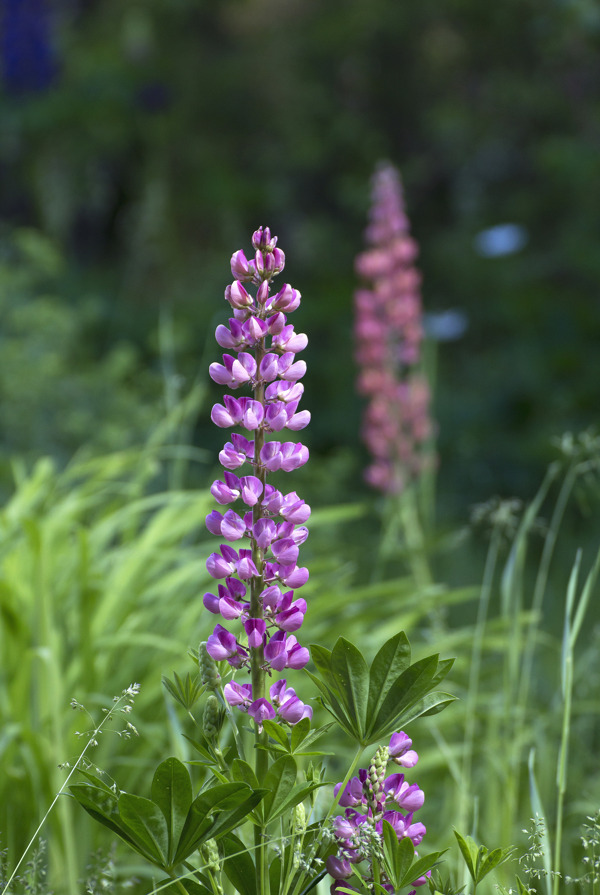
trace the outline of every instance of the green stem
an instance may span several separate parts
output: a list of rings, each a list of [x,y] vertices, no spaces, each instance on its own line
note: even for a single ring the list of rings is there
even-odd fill
[[[359,744],[357,751],[352,761],[348,771],[339,789],[337,794],[333,799],[329,809],[322,822],[324,824],[337,808],[341,797],[347,784],[352,777],[355,771],[364,750],[363,744]]]
[[[569,645],[565,661],[565,686],[562,729],[560,750],[557,771],[557,803],[553,870],[555,874],[553,878],[553,895],[558,895],[559,889],[564,805],[566,788],[570,722],[571,716],[573,668],[572,648]]]
[[[251,580],[250,618],[262,619],[264,615],[262,602],[260,596],[264,588],[264,554],[254,537],[251,537],[252,559],[259,574]],[[269,895],[266,835],[266,824],[254,827],[254,841],[256,849],[256,879],[257,895]],[[262,646],[251,649],[251,677],[253,702],[265,697],[265,685],[264,650]],[[257,725],[255,735],[255,774],[260,783],[268,772],[267,736],[263,729]],[[259,428],[255,431],[253,468],[262,485],[263,493],[266,486],[266,468],[260,464],[260,454],[265,442],[265,433],[263,428]],[[265,388],[263,380],[254,385],[254,399],[264,406],[265,400]],[[253,531],[258,521],[264,516],[262,500],[253,506]],[[257,343],[255,354],[256,363],[258,369],[265,354],[265,339]]]
[[[523,667],[518,703],[522,710],[526,710],[529,694],[531,681],[536,632],[547,583],[550,565],[556,544],[558,532],[577,476],[577,467],[573,464],[569,468],[565,476],[559,493],[545,540],[533,594],[531,609],[531,619],[528,625],[525,641]],[[539,492],[546,492],[556,473],[554,467],[551,466]]]
[[[400,518],[408,551],[408,557],[414,579],[419,590],[423,591],[431,587],[433,580],[427,557],[424,534],[420,519],[416,495],[415,485],[409,485],[399,498]]]
[[[458,830],[464,830],[467,826],[467,807],[472,795],[471,776],[476,716],[484,635],[492,586],[495,575],[501,539],[501,532],[498,526],[494,526],[486,558],[482,583],[470,662],[468,693],[466,703],[465,734],[463,744],[463,755],[458,812]],[[468,881],[463,878],[463,885]]]

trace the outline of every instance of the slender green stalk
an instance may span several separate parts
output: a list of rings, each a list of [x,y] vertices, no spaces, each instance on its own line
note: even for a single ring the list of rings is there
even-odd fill
[[[85,756],[90,746],[96,745],[96,740],[102,729],[107,722],[120,707],[127,694],[127,690],[113,705],[94,730],[90,736],[85,746],[53,800],[22,854],[6,884],[0,895],[6,895],[10,888],[10,886],[29,851],[35,842],[49,815]]]
[[[559,889],[563,823],[564,805],[564,799],[566,791],[568,753],[572,698],[573,668],[572,654],[569,646],[568,653],[565,658],[564,667],[565,686],[561,740],[557,770],[557,801],[555,831],[555,842],[553,868],[554,873],[553,880],[553,895],[558,895]]]
[[[323,819],[323,824],[332,816],[333,812],[337,809],[338,805],[346,786],[354,774],[364,750],[362,745],[359,745],[345,777],[340,786],[337,795],[335,795],[331,802],[329,810]]]
[[[534,588],[531,609],[531,618],[528,625],[525,639],[521,683],[518,698],[518,704],[525,710],[528,703],[533,666],[533,659],[535,648],[535,634],[545,595],[551,561],[553,556],[558,534],[563,517],[576,480],[576,467],[573,463],[569,468],[563,480],[544,542],[540,564]],[[557,467],[551,465],[539,493],[546,493],[551,482],[556,476]]]
[[[264,555],[256,540],[252,538],[252,558],[259,575],[251,580],[250,617],[255,618],[263,618],[263,606],[260,598],[264,585]],[[256,849],[256,882],[258,895],[268,895],[268,872],[266,834],[266,826],[257,826],[254,830],[254,838]],[[264,651],[262,646],[251,650],[251,669],[252,699],[256,700],[265,697]],[[258,781],[263,780],[268,770],[267,735],[258,724],[255,735],[255,771]],[[266,468],[260,465],[259,457],[265,441],[264,430],[259,428],[255,431],[254,446],[254,472],[261,482],[264,494],[266,482]],[[264,382],[260,381],[255,385],[254,399],[264,405]],[[253,509],[253,530],[264,514],[262,504],[258,502]],[[257,344],[255,357],[258,368],[265,354],[264,339]]]
[[[424,591],[432,586],[433,578],[428,561],[424,534],[419,513],[416,490],[415,484],[408,486],[399,499],[400,518],[408,551],[408,558],[415,581],[419,590]]]
[[[472,647],[465,715],[465,730],[463,744],[463,756],[461,774],[461,783],[459,791],[458,820],[458,830],[467,829],[467,812],[473,793],[471,777],[477,706],[479,690],[482,650],[492,585],[495,577],[502,535],[500,527],[496,525],[493,530],[486,558]],[[465,877],[463,884],[467,882]]]

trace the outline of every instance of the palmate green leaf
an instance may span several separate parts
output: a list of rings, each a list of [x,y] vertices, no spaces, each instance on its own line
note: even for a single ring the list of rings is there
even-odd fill
[[[297,766],[295,761],[291,756],[287,755],[276,760],[271,766],[262,783],[267,792],[260,807],[261,822],[266,823],[270,819],[278,815],[280,805],[285,804],[295,785],[297,773]]]
[[[331,654],[330,669],[334,679],[348,718],[353,724],[361,740],[364,736],[366,727],[367,709],[369,690],[369,670],[360,650],[349,641],[344,638],[339,638],[336,643]]]
[[[188,895],[214,895],[213,890],[197,882],[197,880],[189,877],[180,877],[177,881],[167,878],[157,883],[154,887],[153,891],[159,891],[164,895],[181,895],[181,890],[178,884],[180,883],[184,888]]]
[[[215,785],[201,793],[194,801],[190,807],[173,861],[174,866],[189,857],[201,844],[210,838],[217,838],[229,832],[252,811],[265,795],[265,789],[252,790],[246,783],[238,782]]]
[[[162,682],[164,687],[175,700],[181,704],[186,711],[190,711],[206,689],[200,682],[198,674],[193,679],[188,671],[183,681],[176,672],[173,672],[173,682],[165,676],[162,677]]]
[[[168,835],[168,861],[171,863],[192,802],[192,786],[188,769],[177,759],[173,757],[162,762],[155,771],[151,791],[152,800],[159,806],[166,820]]]
[[[467,868],[474,882],[476,882],[476,873],[478,854],[478,847],[472,838],[468,836],[464,837],[454,828],[454,833]]]
[[[307,747],[314,743],[333,727],[334,722],[330,722],[314,730],[310,731],[310,723],[309,719],[303,719],[293,726],[291,734],[291,746],[292,752],[302,755],[313,755],[330,754],[332,753],[310,752],[306,752]],[[298,751],[302,745],[302,751]],[[307,726],[303,722],[308,722]]]
[[[398,726],[405,726],[420,717],[433,715],[440,712],[453,702],[457,700],[457,696],[441,691],[434,691],[405,710],[402,711],[386,730],[380,733],[379,738],[386,736],[394,731]]]
[[[280,724],[278,724],[271,720],[266,719],[263,723],[264,730],[266,731],[269,736],[288,751],[289,751],[289,740],[287,734]]]
[[[226,875],[239,895],[256,895],[256,878],[254,861],[243,842],[234,833],[229,833],[222,838],[223,849],[225,857],[223,867]]]
[[[250,764],[242,759],[236,758],[232,764],[232,772],[234,780],[245,783],[252,789],[258,789],[259,785],[258,780],[254,771]]]
[[[121,793],[118,800],[118,810],[122,821],[134,842],[138,845],[138,849],[144,849],[148,858],[159,867],[166,870],[169,866],[168,847],[168,836],[167,823],[161,809],[152,801],[139,796],[128,793]]]
[[[315,685],[320,690],[321,695],[318,699],[319,703],[335,718],[339,726],[353,739],[358,739],[357,734],[351,721],[348,717],[342,705],[337,698],[336,693],[323,683],[320,678],[305,669],[305,673],[309,676]]]
[[[477,884],[493,870],[510,858],[514,851],[514,847],[498,848],[489,851],[482,846],[480,846],[476,871],[477,873]]]
[[[424,876],[440,859],[446,850],[434,852],[426,856],[419,858],[410,866],[400,884],[402,886],[410,885],[422,876]]]
[[[390,688],[394,682],[410,664],[411,652],[409,641],[404,632],[399,632],[382,646],[372,662],[369,676],[368,717],[372,718],[376,716]]]
[[[134,840],[122,822],[118,812],[117,803],[117,796],[110,789],[107,794],[107,788],[101,787],[86,783],[80,783],[69,786],[70,793],[86,811],[97,821],[119,836],[139,853],[145,856],[145,852],[140,852],[136,845]]]
[[[403,837],[400,841],[391,824],[383,819],[383,853],[385,870],[395,889],[399,888],[408,870],[412,865],[414,857],[414,847],[409,837]]]
[[[311,645],[311,652],[319,675],[307,672],[319,690],[321,703],[337,721],[341,728],[360,744],[367,747],[394,731],[401,724],[405,724],[421,715],[439,712],[455,699],[449,694],[431,692],[448,673],[454,660],[440,660],[438,655],[430,656],[410,665],[410,645],[405,634],[401,631],[384,644],[368,669],[360,651],[350,642],[340,638],[331,652],[319,646]]]
[[[405,670],[391,686],[378,714],[368,732],[368,744],[373,743],[392,732],[400,724],[405,725],[416,718],[426,714],[436,714],[456,698],[447,693],[430,693],[435,684],[446,675],[453,661],[438,662],[438,657],[434,655],[418,661]]]

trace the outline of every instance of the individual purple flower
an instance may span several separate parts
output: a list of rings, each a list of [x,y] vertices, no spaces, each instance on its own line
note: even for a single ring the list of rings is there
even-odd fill
[[[217,625],[212,633],[208,638],[206,644],[206,649],[209,655],[216,661],[226,660],[231,665],[237,668],[242,666],[249,655],[238,643],[235,637],[228,631],[220,625]]]
[[[405,780],[403,774],[397,773],[391,775],[384,780],[384,789],[388,798],[396,803],[400,809],[413,812],[422,806],[424,802],[424,794],[417,784],[410,785]]]
[[[419,274],[413,266],[418,247],[410,237],[399,174],[390,164],[379,166],[374,176],[370,222],[366,232],[367,249],[356,258],[356,270],[365,284],[355,292],[355,329],[356,359],[359,369],[357,389],[367,400],[362,434],[373,460],[364,476],[370,484],[385,493],[399,493],[433,461],[428,446],[433,429],[429,413],[430,398],[427,383],[420,371],[420,350],[423,332]]]
[[[392,735],[389,746],[389,753],[390,757],[395,763],[404,767],[411,768],[417,764],[418,758],[418,754],[410,748],[412,745],[412,741],[403,731]]]
[[[237,707],[246,712],[252,701],[252,688],[250,683],[239,685],[236,681],[231,681],[225,685],[223,693],[229,705]]]
[[[209,532],[228,541],[244,541],[248,546],[236,551],[225,543],[206,560],[209,574],[220,582],[215,593],[204,594],[204,607],[226,620],[243,624],[242,642],[219,624],[206,643],[211,657],[238,667],[250,667],[253,685],[227,684],[225,699],[249,713],[260,730],[264,721],[276,717],[275,710],[264,694],[264,674],[288,668],[303,668],[310,655],[293,634],[302,627],[307,603],[294,593],[308,581],[308,569],[298,565],[300,549],[308,534],[304,524],[310,516],[310,509],[294,490],[285,496],[266,481],[272,471],[291,472],[308,462],[308,449],[299,442],[270,440],[270,434],[285,430],[298,431],[309,425],[310,412],[298,408],[304,389],[300,381],[306,373],[306,364],[296,356],[307,346],[307,335],[296,332],[286,316],[300,305],[301,294],[288,283],[273,291],[272,279],[284,269],[285,256],[268,228],[260,228],[252,235],[253,257],[237,250],[231,257],[231,272],[235,280],[225,288],[225,298],[232,310],[227,324],[216,327],[216,342],[225,350],[221,361],[209,365],[211,380],[232,390],[247,388],[251,393],[235,397],[226,393],[210,412],[216,427],[246,430],[232,432],[218,456],[225,473],[211,485],[211,494],[221,506],[242,502],[247,509],[212,510],[205,519]],[[276,706],[279,719],[292,725],[313,712],[299,699],[291,687],[278,692]],[[245,466],[249,474],[239,475],[234,472]],[[279,584],[288,589],[283,595]]]
[[[262,727],[263,722],[266,720],[271,720],[275,718],[275,712],[273,708],[266,698],[261,697],[250,704],[248,708],[248,713],[255,721],[259,727]]]
[[[399,839],[405,838],[410,838],[415,846],[421,842],[426,832],[426,827],[420,822],[412,823],[412,813],[405,815],[395,811],[386,811],[383,815],[383,819],[390,823],[397,835]]]
[[[337,880],[344,880],[350,878],[353,872],[350,862],[344,858],[338,858],[334,856],[330,856],[326,861],[326,866],[327,872]]]

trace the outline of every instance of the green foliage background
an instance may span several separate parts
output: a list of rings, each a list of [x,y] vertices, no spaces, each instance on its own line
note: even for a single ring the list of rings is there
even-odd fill
[[[365,222],[370,174],[378,158],[388,157],[402,170],[414,232],[421,246],[425,303],[428,310],[463,309],[470,325],[461,341],[441,346],[436,412],[440,422],[442,494],[452,512],[494,490],[531,493],[548,457],[547,437],[570,427],[586,427],[597,410],[599,229],[593,185],[598,175],[599,13],[593,0],[513,0],[485,6],[466,0],[218,0],[145,0],[48,3],[57,74],[49,87],[35,92],[14,92],[6,83],[0,101],[2,119],[0,213],[5,224],[37,228],[53,240],[65,263],[54,287],[71,315],[83,318],[89,362],[110,356],[117,379],[138,383],[160,368],[157,323],[160,307],[172,308],[178,372],[189,379],[196,376],[199,350],[222,311],[222,289],[229,276],[226,260],[258,223],[270,224],[289,256],[288,277],[306,296],[298,321],[310,333],[308,395],[316,419],[310,436],[321,453],[356,446],[358,415],[345,358],[351,354],[352,265]],[[501,258],[480,257],[472,241],[481,230],[505,221],[524,226],[529,241],[520,252]],[[82,421],[65,437],[70,448],[81,441]],[[31,433],[38,444],[54,440],[50,421],[46,432]],[[199,422],[198,438],[207,438],[206,418]],[[84,373],[83,356],[72,371]]]

